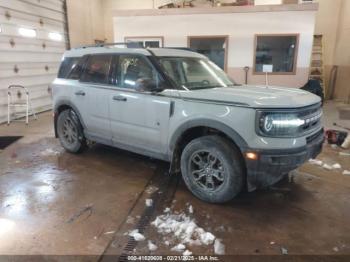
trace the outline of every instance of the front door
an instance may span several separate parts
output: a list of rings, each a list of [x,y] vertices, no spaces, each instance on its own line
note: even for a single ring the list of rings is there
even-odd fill
[[[137,82],[145,80],[154,81],[159,85],[160,78],[157,72],[149,61],[145,57],[137,55],[119,55],[116,60],[116,89],[111,95],[109,99],[110,107],[110,117],[113,142],[118,145],[123,145],[136,152],[145,151],[152,154],[166,154],[167,150],[168,129],[169,119],[170,99],[140,90],[136,90]]]

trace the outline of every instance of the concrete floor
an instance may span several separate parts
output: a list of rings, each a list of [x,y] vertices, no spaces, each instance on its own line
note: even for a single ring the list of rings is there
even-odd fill
[[[194,198],[184,185],[181,179],[167,176],[168,164],[105,146],[97,145],[80,155],[73,155],[65,153],[53,135],[51,113],[40,114],[40,119],[26,127],[21,122],[8,126],[0,126],[0,136],[9,135],[23,135],[22,139],[0,152],[0,254],[13,255],[93,255],[92,261],[101,259],[100,255],[119,254],[124,252],[129,238],[124,233],[142,224],[145,237],[151,240],[159,247],[155,252],[148,251],[147,241],[142,241],[132,246],[132,254],[179,254],[170,251],[169,247],[164,244],[164,239],[149,223],[167,207],[171,207],[173,213],[187,211],[188,203],[193,206],[194,214],[187,214],[195,219],[197,224],[221,239],[226,247],[226,255],[279,255],[283,247],[291,255],[350,255],[350,177],[342,174],[343,169],[350,170],[350,156],[340,156],[338,152],[346,152],[326,145],[320,159],[330,164],[338,163],[342,165],[342,170],[329,171],[308,163],[291,175],[289,180],[283,181],[271,189],[250,193],[243,193],[232,202],[224,205],[211,205]],[[325,113],[327,126],[338,120],[332,112],[334,105],[327,104]],[[190,247],[194,254],[214,254],[212,246]],[[151,198],[156,202],[151,210],[145,207],[146,198]]]

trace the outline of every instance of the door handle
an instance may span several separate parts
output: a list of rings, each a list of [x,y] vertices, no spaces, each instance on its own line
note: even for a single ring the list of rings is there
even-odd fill
[[[78,91],[74,93],[76,94],[74,95],[81,96],[85,96],[85,92],[83,91]]]
[[[113,96],[113,100],[118,101],[126,102],[127,100],[127,98],[123,96]]]

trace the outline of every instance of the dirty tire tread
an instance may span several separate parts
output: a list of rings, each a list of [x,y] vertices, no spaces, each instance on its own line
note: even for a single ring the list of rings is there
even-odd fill
[[[58,117],[57,122],[58,137],[62,146],[66,149],[65,150],[71,153],[76,154],[82,153],[87,147],[86,139],[84,135],[83,128],[77,115],[72,109],[68,109],[61,112]],[[74,116],[73,122],[78,132],[78,141],[73,145],[69,145],[63,140],[61,130],[64,120],[73,116]]]
[[[224,203],[230,201],[242,191],[244,180],[244,166],[241,155],[238,148],[230,141],[219,136],[213,135],[198,138],[191,141],[184,149],[181,156],[181,171],[184,182],[188,188],[195,196],[204,201],[212,203]],[[228,174],[222,187],[219,191],[213,193],[205,192],[189,178],[190,162],[190,158],[193,153],[200,149],[209,149],[214,150],[219,153],[225,167],[228,171]]]

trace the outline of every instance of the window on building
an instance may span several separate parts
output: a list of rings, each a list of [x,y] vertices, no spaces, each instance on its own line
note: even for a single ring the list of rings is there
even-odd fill
[[[227,49],[228,37],[226,36],[209,36],[201,37],[193,36],[195,37],[190,36],[188,39],[189,43],[189,48],[194,51],[202,54],[206,56],[213,62],[222,69],[225,70],[227,58]]]
[[[153,48],[158,48],[163,47],[163,37],[125,37],[125,41],[127,44],[128,42],[130,47],[134,47]]]
[[[110,55],[93,55],[89,57],[86,67],[81,78],[82,83],[83,82],[87,82],[94,83],[107,84],[108,82],[110,68],[112,56]]]
[[[257,35],[256,38],[255,63],[254,68],[256,73],[263,73],[263,65],[272,65],[272,72],[278,74],[290,74],[295,73],[296,67],[296,62],[298,43],[298,35]]]

